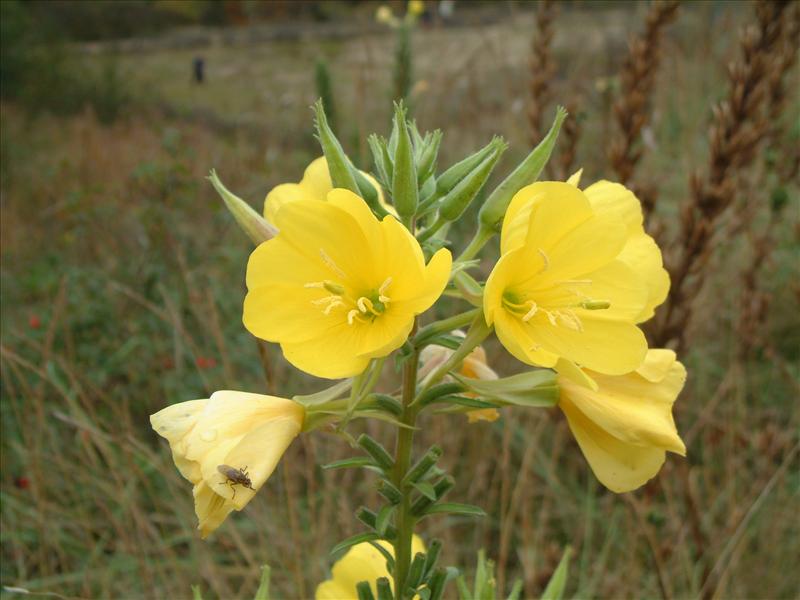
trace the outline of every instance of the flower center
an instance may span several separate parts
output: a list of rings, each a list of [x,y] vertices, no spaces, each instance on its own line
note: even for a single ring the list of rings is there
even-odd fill
[[[309,288],[316,288],[327,291],[329,295],[310,301],[312,304],[319,307],[325,315],[329,315],[335,310],[341,310],[345,316],[349,325],[353,325],[356,321],[364,323],[371,322],[385,312],[391,300],[386,294],[393,278],[389,277],[375,290],[371,290],[364,294],[356,296],[347,293],[346,288],[342,285],[330,280],[306,283],[304,287]]]
[[[572,299],[555,307],[546,307],[534,299],[533,294],[519,293],[507,289],[503,294],[501,302],[505,309],[519,318],[523,322],[527,323],[539,315],[555,327],[562,326],[575,331],[583,331],[582,321],[573,309],[598,310],[608,309],[612,305],[608,301],[594,299],[582,293],[573,286],[577,284],[591,284],[591,280],[571,280],[560,282],[557,287],[566,292]]]

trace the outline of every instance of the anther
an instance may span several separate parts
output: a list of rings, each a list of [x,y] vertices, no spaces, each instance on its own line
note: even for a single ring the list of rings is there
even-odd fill
[[[319,251],[321,257],[323,261],[330,268],[337,273],[340,277],[345,278],[346,274],[339,268],[333,260],[324,250],[325,249],[320,248]]]
[[[525,304],[530,304],[531,308],[522,318],[522,322],[527,322],[535,316],[539,309],[537,304],[532,299]]]

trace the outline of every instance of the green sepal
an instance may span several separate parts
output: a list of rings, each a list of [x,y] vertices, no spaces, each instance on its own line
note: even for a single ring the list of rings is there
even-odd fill
[[[353,379],[347,379],[337,383],[330,387],[315,393],[306,395],[296,395],[292,397],[293,401],[307,408],[333,401],[339,398],[351,388],[353,384]]]
[[[388,394],[374,393],[368,396],[366,401],[367,405],[374,403],[379,408],[396,416],[400,416],[402,413],[402,404],[394,397]]]
[[[317,100],[313,106],[315,113],[315,124],[318,136],[328,167],[333,187],[347,189],[357,194],[360,192],[350,161],[328,123],[323,104],[321,100]]]
[[[357,600],[375,600],[374,596],[371,590],[370,583],[366,581],[362,581],[356,584]]]
[[[457,373],[450,374],[471,391],[481,397],[500,404],[530,407],[552,407],[558,402],[559,390],[556,380],[556,375],[553,371],[541,369],[494,380],[487,380],[467,378]]]
[[[372,211],[381,219],[390,213],[380,204],[378,191],[372,183],[357,169],[351,163],[350,165],[359,190],[359,194],[365,201]]]
[[[471,171],[448,192],[441,200],[439,204],[439,217],[447,221],[453,221],[457,220],[482,189],[492,172],[500,157],[507,148],[506,142],[500,138],[494,138],[491,143],[492,151]]]
[[[567,546],[557,568],[556,569],[541,596],[541,600],[562,600],[566,585],[569,563],[572,552],[572,548]]]
[[[521,188],[536,181],[550,157],[558,136],[562,124],[568,113],[563,107],[559,106],[553,123],[549,131],[543,139],[517,167],[490,195],[484,203],[479,212],[479,222],[482,227],[494,229],[502,220],[512,198]]]
[[[254,244],[258,245],[274,237],[277,233],[277,229],[252,208],[249,204],[229,191],[217,176],[216,171],[212,169],[208,177],[213,186],[224,202],[226,207],[239,226]]]
[[[453,277],[453,282],[455,286],[461,293],[463,298],[472,305],[479,308],[483,305],[483,287],[468,273],[464,270],[459,270]]]
[[[406,120],[406,110],[402,102],[395,104],[395,113],[394,118],[397,135],[397,144],[394,153],[394,170],[392,184],[392,198],[396,211],[406,225],[412,219],[416,212],[418,204],[418,186],[414,152]]]
[[[417,168],[418,178],[420,182],[427,182],[434,173],[439,150],[443,135],[441,131],[437,129],[430,135],[430,139],[426,134],[426,141],[422,148],[417,160]],[[433,188],[435,191],[435,184]]]
[[[477,409],[500,408],[500,404],[487,401],[482,399],[456,395],[447,395],[435,399],[431,403],[442,404],[448,404],[471,409]],[[437,409],[435,412],[452,412],[445,410]],[[453,411],[456,412],[463,412],[461,411]]]
[[[392,179],[391,177],[392,167],[385,140],[376,134],[372,133],[367,139],[373,158],[373,160],[379,181],[386,187],[390,187]]]
[[[356,544],[372,541],[379,539],[378,533],[373,532],[364,532],[350,537],[338,543],[330,550],[329,554],[334,556]]]

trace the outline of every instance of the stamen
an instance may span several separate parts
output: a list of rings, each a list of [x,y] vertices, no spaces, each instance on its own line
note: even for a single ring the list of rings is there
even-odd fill
[[[538,306],[535,301],[531,300],[525,304],[529,304],[531,307],[529,311],[522,317],[522,322],[528,322],[539,310]]]
[[[344,302],[338,299],[333,301],[325,308],[323,312],[326,316],[330,314],[333,309],[339,306],[345,306]]]
[[[312,304],[317,305],[321,305],[335,301],[341,301],[339,296],[332,295],[321,298],[317,299],[311,301]]]
[[[380,295],[384,294],[389,286],[392,282],[392,278],[390,275],[381,285],[378,290],[378,294]]]
[[[588,301],[581,302],[580,307],[588,310],[601,310],[610,308],[611,304],[609,301],[601,300],[593,300],[589,299]]]
[[[351,309],[347,314],[347,319],[348,325],[353,325],[354,321],[357,320],[361,322],[365,322],[360,313],[358,309]]]
[[[566,327],[575,331],[583,332],[582,323],[578,317],[570,310],[566,310],[562,312],[558,310],[558,316]]]
[[[357,304],[358,309],[363,313],[374,312],[373,305],[371,301],[367,298],[362,296],[358,299]]]

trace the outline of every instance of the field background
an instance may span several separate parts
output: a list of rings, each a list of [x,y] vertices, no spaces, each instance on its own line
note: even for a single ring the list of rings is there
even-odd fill
[[[178,476],[165,443],[149,429],[148,415],[173,402],[204,397],[221,388],[273,392],[287,397],[322,385],[288,367],[276,346],[260,345],[241,326],[245,266],[250,247],[204,178],[213,166],[230,188],[259,208],[267,191],[277,183],[299,180],[306,164],[320,153],[311,131],[315,63],[322,58],[331,72],[338,134],[353,157],[368,169],[366,134],[388,132],[395,33],[372,20],[377,3],[227,3],[224,15],[206,3],[130,2],[3,3],[3,100],[0,106],[2,309],[2,598],[15,596],[9,587],[81,598],[189,598],[194,584],[209,598],[251,598],[264,562],[272,566],[275,598],[306,598],[330,572],[329,547],[359,530],[352,511],[376,503],[373,481],[356,472],[322,472],[318,465],[352,454],[342,440],[320,432],[298,438],[258,497],[205,542],[197,536],[189,484]],[[450,498],[480,505],[491,514],[480,521],[425,520],[421,534],[445,539],[445,561],[472,570],[479,547],[497,561],[499,583],[505,590],[520,576],[527,598],[540,594],[567,544],[575,548],[566,596],[578,598],[796,598],[800,587],[800,470],[798,466],[800,319],[798,315],[798,181],[783,181],[772,167],[798,143],[798,68],[787,78],[788,102],[778,123],[780,143],[764,149],[737,174],[737,200],[719,222],[712,255],[686,331],[685,363],[691,376],[675,410],[689,456],[670,456],[657,479],[635,493],[614,496],[594,479],[559,411],[506,411],[497,422],[467,426],[464,418],[426,417],[416,443],[420,450],[437,441],[458,484]],[[537,3],[458,3],[453,24],[425,23],[413,32],[412,107],[420,126],[445,131],[439,165],[445,167],[500,133],[511,145],[497,173],[505,174],[529,149],[530,43],[535,36]],[[665,28],[643,155],[635,179],[659,189],[654,227],[667,247],[679,247],[678,213],[689,196],[690,174],[707,170],[712,106],[728,93],[727,65],[740,56],[738,31],[754,19],[753,3],[704,2],[683,4],[674,23]],[[542,122],[547,126],[557,103],[571,104],[582,130],[572,168],[584,167],[583,182],[613,177],[606,154],[616,129],[612,114],[629,36],[642,30],[647,3],[569,3],[558,6],[551,49],[556,68]],[[741,316],[750,296],[741,279],[778,195],[789,202],[772,229],[772,250],[756,271],[758,292],[771,300],[753,339],[742,339]],[[504,375],[522,367],[493,342],[489,362]],[[205,57],[207,82],[191,82],[193,57]],[[454,238],[463,244],[475,217],[471,211],[456,225]],[[391,428],[370,423],[369,433],[390,444]],[[553,163],[553,176],[560,174],[563,139]],[[388,368],[383,387],[394,385]]]

